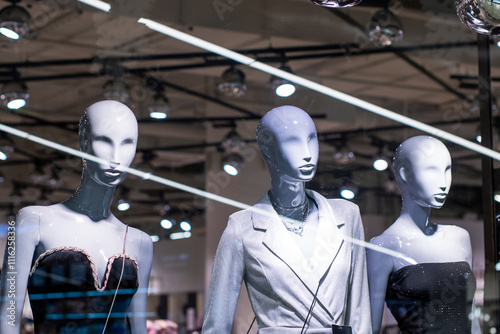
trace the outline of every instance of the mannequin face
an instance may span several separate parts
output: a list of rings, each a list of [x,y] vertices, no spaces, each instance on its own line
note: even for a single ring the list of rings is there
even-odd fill
[[[266,130],[271,138],[263,153],[270,170],[271,175],[276,174],[290,181],[299,181],[306,182],[312,179],[316,170],[318,158],[318,140],[314,123],[307,113],[297,107],[285,106],[276,109],[267,114],[263,119],[265,123]]]
[[[410,157],[408,167],[403,167],[400,171],[406,183],[404,192],[409,199],[413,200],[419,205],[424,207],[439,208],[444,204],[450,188],[451,182],[451,157],[446,147],[440,142],[433,138],[433,142],[424,143],[423,147],[417,148]]]
[[[88,130],[83,141],[82,150],[97,157],[111,162],[111,164],[99,164],[92,161],[86,161],[86,166],[85,170],[95,182],[102,185],[111,186],[116,186],[124,180],[126,173],[115,169],[118,165],[128,167],[131,163],[135,155],[137,142],[138,132],[137,122],[134,115],[130,109],[123,104],[113,101],[103,101],[95,104],[87,109],[88,125]]]

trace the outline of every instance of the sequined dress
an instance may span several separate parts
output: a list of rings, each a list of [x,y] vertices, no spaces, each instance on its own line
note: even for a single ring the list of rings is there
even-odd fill
[[[453,333],[462,334],[471,333],[471,322],[469,318],[476,286],[476,280],[468,263],[464,262],[430,263],[423,263],[406,266],[390,274],[386,296],[386,304],[398,322],[398,326],[403,333],[413,334],[420,333],[438,333],[449,334]]]
[[[35,330],[35,334],[61,334],[65,333],[80,334],[130,334],[130,327],[127,311],[133,296],[138,288],[138,266],[136,261],[124,253],[115,255],[110,258],[103,279],[99,280],[92,257],[84,250],[76,247],[65,246],[51,249],[42,254],[34,261],[28,282],[28,290],[31,307],[33,311]],[[109,313],[109,318],[105,331],[103,331]],[[113,301],[116,292],[116,297]]]

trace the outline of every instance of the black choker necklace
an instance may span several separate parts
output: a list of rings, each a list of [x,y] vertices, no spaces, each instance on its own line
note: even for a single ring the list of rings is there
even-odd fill
[[[303,231],[307,217],[309,213],[309,200],[306,195],[304,203],[298,206],[294,207],[286,208],[279,205],[274,201],[273,201],[269,193],[269,198],[272,205],[274,209],[278,214],[284,225],[287,230],[297,235],[302,236]],[[300,211],[300,215],[295,219],[287,217],[289,216]]]

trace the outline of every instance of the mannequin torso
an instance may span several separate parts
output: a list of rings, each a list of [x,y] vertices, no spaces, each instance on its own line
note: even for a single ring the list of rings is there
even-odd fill
[[[147,234],[123,224],[111,212],[110,207],[116,186],[123,181],[125,174],[117,166],[129,166],[135,154],[137,139],[137,122],[131,110],[123,104],[113,101],[103,101],[94,104],[87,109],[80,123],[80,147],[84,152],[109,162],[105,164],[84,160],[83,176],[80,186],[73,196],[61,203],[48,206],[30,206],[19,211],[15,223],[15,261],[9,260],[6,253],[2,275],[2,298],[0,302],[0,314],[11,321],[0,321],[0,333],[5,334],[19,334],[21,316],[28,283],[36,291],[37,297],[30,294],[35,318],[35,333],[55,333],[78,329],[78,333],[111,333],[125,333],[140,334],[146,331],[146,308],[147,290],[152,260],[152,240]],[[117,284],[124,272],[125,258],[129,259],[126,282],[135,286],[124,302],[120,299],[120,308],[124,325],[118,329],[105,326],[106,318],[92,321],[93,311],[86,306],[99,304],[99,317],[110,314],[115,308],[113,298],[92,303],[89,298],[109,276],[118,276]],[[45,288],[52,291],[54,297],[43,303],[38,302]],[[121,287],[121,283],[111,288],[112,297]],[[72,310],[68,309],[68,303],[83,306]],[[15,280],[15,292],[11,288],[8,279]],[[113,261],[114,268],[109,264],[116,256],[124,262]],[[45,309],[46,304],[50,304],[59,310]],[[82,320],[71,327],[72,319]],[[134,315],[128,319],[127,311]],[[55,323],[58,318],[63,323]],[[67,319],[68,312],[72,318]],[[71,298],[82,298],[75,301]]]

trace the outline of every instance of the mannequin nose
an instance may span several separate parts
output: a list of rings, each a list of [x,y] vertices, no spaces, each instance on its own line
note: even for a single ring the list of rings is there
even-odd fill
[[[306,162],[310,162],[312,158],[312,157],[309,156],[309,157],[304,158],[304,159]]]
[[[440,189],[444,192],[446,189],[446,187],[440,187]]]

